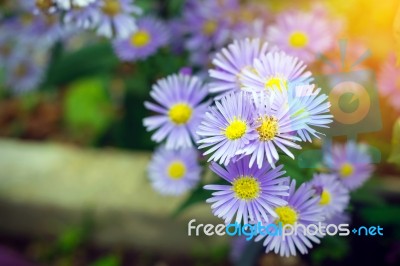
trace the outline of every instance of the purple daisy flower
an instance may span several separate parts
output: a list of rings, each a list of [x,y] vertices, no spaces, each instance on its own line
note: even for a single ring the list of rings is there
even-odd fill
[[[327,124],[332,123],[333,116],[329,113],[330,103],[326,94],[321,94],[321,89],[319,88],[315,90],[315,85],[302,85],[294,86],[292,89],[290,84],[289,87],[287,102],[277,101],[273,101],[273,108],[278,109],[284,106],[292,106],[292,110],[290,116],[293,119],[297,118],[301,120],[302,124],[297,131],[297,133],[302,140],[312,142],[311,135],[319,139],[322,133],[318,132],[314,127],[324,128],[328,128]]]
[[[236,26],[232,34],[233,35],[233,39],[240,39],[249,38],[251,39],[256,38],[260,38],[261,40],[265,40],[266,38],[266,24],[264,20],[260,19],[256,19],[256,20]]]
[[[396,110],[400,112],[400,67],[396,67],[396,59],[394,55],[395,54],[391,54],[386,61],[382,66],[378,76],[378,84],[379,90],[382,95],[386,97],[389,102]]]
[[[200,65],[206,65],[209,60],[208,55],[213,49],[217,49],[226,44],[231,34],[230,23],[227,13],[233,8],[237,7],[237,1],[192,0],[188,0],[183,11],[184,16],[181,23],[185,26],[184,30],[188,35],[187,39],[185,42],[185,47],[190,53],[190,60],[193,64]]]
[[[208,161],[218,161],[222,164],[228,164],[231,158],[237,155],[238,150],[242,148],[252,140],[257,137],[253,124],[254,124],[253,114],[255,110],[249,98],[245,93],[240,92],[238,93],[232,93],[215,102],[216,106],[210,107],[197,131],[198,135],[203,138],[197,142],[200,144],[199,149],[208,148],[208,150],[202,155],[207,155],[213,152]]]
[[[273,209],[278,206],[282,206],[288,203],[282,198],[288,195],[288,191],[289,187],[287,185],[289,178],[281,176],[285,174],[282,164],[273,170],[270,165],[266,164],[260,169],[256,167],[249,167],[249,157],[245,157],[238,161],[229,163],[225,168],[213,162],[209,168],[231,184],[227,185],[206,185],[203,189],[217,191],[212,193],[212,197],[207,200],[208,203],[213,203],[211,207],[215,216],[225,219],[226,224],[230,223],[236,214],[235,222],[246,224],[250,222],[268,222],[269,217],[278,217]]]
[[[329,225],[330,224],[340,225],[341,224],[348,224],[351,222],[351,218],[349,214],[350,213],[344,212],[339,212],[341,213],[336,213],[331,217],[325,220],[325,224]]]
[[[167,27],[164,26],[162,21],[151,17],[144,17],[138,20],[138,29],[128,38],[114,41],[114,49],[116,53],[121,60],[127,61],[131,61],[139,59],[144,59],[153,54],[161,47],[167,44],[169,40],[169,33]]]
[[[197,149],[191,148],[176,150],[172,150],[161,147],[155,151],[148,168],[149,177],[153,187],[157,191],[162,194],[178,196],[186,192],[196,186],[200,180],[201,168],[197,161],[198,157]]]
[[[273,13],[269,9],[265,3],[246,2],[242,4],[240,8],[235,9],[232,13],[232,17],[234,22],[233,30],[232,34],[234,39],[253,38],[259,38],[262,40],[266,40],[267,26],[273,22]]]
[[[53,1],[59,7],[65,10],[70,10],[74,8],[80,8],[88,6],[89,5],[99,0],[38,0],[44,2],[49,2]]]
[[[287,205],[276,207],[274,210],[278,217],[274,222],[277,224],[282,223],[282,225],[290,225],[294,226],[295,224],[307,226],[312,224],[316,225],[324,220],[322,209],[319,205],[320,198],[314,196],[315,191],[309,185],[304,183],[296,191],[296,183],[293,179],[290,185],[289,196],[283,196],[282,199],[288,201]],[[273,251],[281,256],[294,256],[297,254],[297,250],[302,254],[307,254],[309,248],[310,250],[313,246],[312,242],[319,244],[321,236],[320,234],[313,235],[307,234],[303,227],[298,227],[297,234],[286,236],[284,240],[282,235],[267,234],[267,236],[260,235],[256,237],[255,241],[259,241],[265,238],[263,244],[266,248],[266,253]]]
[[[284,51],[291,55],[298,57],[305,62],[309,63],[315,60],[317,55],[326,52],[334,45],[336,32],[336,25],[329,23],[327,19],[322,16],[320,11],[307,13],[297,11],[293,12],[288,12],[280,14],[277,18],[276,24],[271,26],[268,30],[267,39],[272,43],[280,47]]]
[[[271,103],[275,101],[280,102],[287,102],[287,100],[285,92],[277,92],[269,96],[265,93],[256,93],[253,95],[255,107],[254,119],[256,131],[258,136],[238,151],[238,154],[251,155],[250,164],[250,168],[255,161],[260,169],[266,160],[273,166],[279,158],[278,149],[282,151],[289,156],[294,159],[294,156],[287,147],[298,149],[302,147],[293,142],[301,140],[295,136],[294,132],[299,129],[302,124],[301,118],[297,117],[291,118],[290,114],[293,113],[292,106],[285,108],[281,108],[273,109]]]
[[[36,15],[41,15],[50,14],[55,12],[58,11],[58,7],[56,2],[53,0],[32,0],[28,1],[24,0],[17,0],[19,7],[20,10],[25,10],[23,11],[31,12]]]
[[[267,53],[268,45],[267,43],[263,43],[258,39],[243,39],[245,40],[235,41],[226,48],[224,48],[218,53],[216,55],[212,62],[216,68],[209,70],[209,74],[215,80],[210,85],[210,92],[219,94],[216,98],[220,98],[226,94],[233,91],[234,92],[240,91],[241,88],[240,77],[245,69],[253,69],[253,63],[254,59],[258,58]]]
[[[10,88],[15,94],[20,94],[31,91],[37,88],[42,79],[44,72],[44,66],[41,64],[26,51],[22,52],[18,51],[11,56],[5,67],[5,83],[6,87]]]
[[[132,15],[138,15],[142,13],[141,9],[133,4],[133,0],[98,0],[95,6],[97,13],[95,19],[97,23],[96,27],[98,35],[104,36],[110,38],[114,37],[118,39],[120,38],[124,39],[129,37],[133,32],[137,30],[137,27],[135,19]]]
[[[339,144],[335,144],[332,146],[332,150],[327,150],[324,155],[324,162],[329,169],[335,174],[337,175],[344,185],[346,187],[350,190],[354,190],[361,186],[365,181],[371,177],[374,168],[372,164],[372,159],[368,151],[368,146],[364,144],[358,144],[353,141],[350,141],[343,145]]]
[[[84,29],[84,30],[96,28],[94,27],[99,24],[99,20],[100,18],[98,15],[98,11],[95,3],[93,4],[89,4],[83,7],[76,7],[71,9],[66,12],[65,13],[63,18],[64,26],[64,27],[68,27],[71,28],[75,27],[79,29]]]
[[[53,45],[57,41],[61,40],[67,37],[70,32],[66,31],[62,26],[60,22],[60,14],[56,13],[52,14],[47,14],[35,15],[27,11],[16,17],[10,21],[9,27],[15,31],[18,31],[20,34],[18,38],[21,42],[25,42],[32,43],[37,46],[43,46],[47,47]]]
[[[281,90],[288,89],[289,84],[307,84],[312,81],[311,72],[309,71],[305,71],[306,65],[296,57],[289,56],[283,52],[271,52],[258,59],[254,59],[253,69],[245,69],[240,77],[245,90],[258,92],[265,91]]]
[[[180,75],[172,75],[160,80],[154,85],[150,94],[156,103],[145,102],[146,108],[156,113],[156,116],[148,117],[143,120],[144,124],[148,131],[157,130],[152,136],[152,140],[158,143],[166,139],[166,147],[170,149],[184,148],[193,146],[193,141],[197,141],[198,137],[196,133],[197,128],[209,105],[209,102],[203,102],[208,93],[207,89],[197,77],[179,74]]]
[[[338,213],[342,213],[348,205],[350,199],[349,192],[337,178],[335,175],[327,174],[316,174],[310,182],[310,184],[315,190],[317,195],[321,197],[319,203],[323,208],[324,215],[326,219],[329,219]]]
[[[16,37],[13,33],[14,32],[8,28],[7,22],[3,22],[3,23],[0,27],[0,66],[2,66],[6,64],[12,53],[15,48],[16,40],[15,36]]]

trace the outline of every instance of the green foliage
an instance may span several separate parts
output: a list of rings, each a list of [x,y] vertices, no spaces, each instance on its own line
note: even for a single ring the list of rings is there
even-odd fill
[[[121,260],[118,256],[114,255],[109,255],[104,257],[103,257],[95,261],[95,262],[89,265],[93,266],[117,266],[121,265]]]
[[[400,206],[387,205],[386,206],[372,207],[366,207],[360,210],[361,215],[365,221],[369,224],[389,225],[393,225],[397,226],[400,224],[399,220],[400,214]]]
[[[321,245],[316,247],[311,254],[313,261],[317,264],[323,265],[323,260],[330,259],[338,261],[344,258],[348,254],[349,250],[349,246],[348,239],[343,237],[337,236],[330,237],[326,237],[322,239]]]
[[[185,201],[174,211],[173,216],[174,217],[178,216],[180,214],[187,209],[193,205],[200,203],[204,203],[207,199],[211,197],[211,191],[203,189],[204,184],[200,184],[197,188],[193,190]]]
[[[215,265],[221,265],[228,255],[230,250],[230,246],[227,244],[220,244],[222,245],[217,245],[210,249],[210,247],[206,245],[195,245],[193,249],[191,251],[191,256],[194,258],[195,262],[196,260],[195,265],[202,266],[208,265],[206,266]]]
[[[95,75],[100,76],[104,74],[109,75],[118,66],[119,62],[114,53],[110,44],[108,43],[98,43],[98,44],[87,46],[77,51],[63,54],[62,53],[57,46],[53,49],[53,57],[43,86],[46,87],[58,86],[67,84],[72,81],[86,77]]]
[[[298,185],[309,180],[311,178],[312,174],[311,173],[315,170],[313,169],[300,168],[300,165],[299,167],[300,162],[291,158],[288,156],[284,155],[280,155],[280,158],[278,164],[281,164],[285,167],[283,168],[286,172],[287,173],[283,176],[288,176],[297,181],[296,185]],[[295,155],[296,157],[297,159],[297,155]]]
[[[400,117],[395,124],[394,126],[392,140],[392,150],[390,156],[388,160],[389,162],[394,163],[400,166]]]
[[[69,86],[64,102],[64,118],[67,126],[71,131],[72,134],[79,136],[88,137],[89,139],[96,138],[108,128],[113,120],[114,115],[110,99],[105,89],[106,84],[104,79],[96,78],[92,78],[90,79],[86,79],[75,82]]]
[[[68,229],[61,234],[58,239],[56,245],[57,248],[60,252],[69,254],[76,250],[86,239],[87,235],[86,229],[78,227],[74,227],[69,229]]]

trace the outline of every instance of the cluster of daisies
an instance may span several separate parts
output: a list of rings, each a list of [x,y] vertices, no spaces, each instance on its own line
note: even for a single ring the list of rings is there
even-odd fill
[[[91,43],[105,39],[111,42],[116,54],[121,61],[130,62],[144,60],[153,55],[162,47],[180,56],[188,54],[189,64],[199,70],[203,78],[210,63],[210,58],[214,57],[217,52],[235,39],[252,38],[260,38],[280,47],[281,50],[296,56],[308,64],[316,60],[319,54],[323,54],[331,48],[340,27],[338,23],[332,23],[322,6],[316,6],[309,12],[297,11],[283,12],[276,15],[268,11],[268,4],[253,3],[249,1],[242,3],[238,0],[185,0],[181,15],[163,20],[154,15],[144,13],[134,0],[20,0],[16,1],[6,0],[4,5],[6,9],[5,16],[0,16],[0,58],[7,58],[0,61],[0,68],[5,68],[7,80],[5,84],[7,89],[19,93],[38,89],[49,62],[49,51],[55,43],[63,43],[66,48],[81,42]],[[101,38],[93,38],[92,33]]]
[[[259,39],[247,38],[235,41],[217,53],[212,61],[214,67],[208,71],[212,80],[206,88],[197,77],[183,74],[173,75],[159,81],[153,88],[150,94],[155,102],[146,102],[145,106],[156,115],[144,119],[144,124],[149,131],[153,131],[152,140],[163,145],[155,154],[150,164],[149,175],[154,188],[164,194],[179,194],[196,185],[200,178],[200,171],[196,146],[203,151],[203,156],[211,163],[210,169],[226,183],[206,185],[204,189],[212,191],[212,196],[207,201],[211,206],[214,215],[223,219],[225,223],[271,223],[316,225],[320,222],[339,223],[348,219],[345,210],[349,203],[349,192],[361,186],[372,174],[371,158],[366,147],[349,141],[345,146],[338,144],[327,150],[324,158],[325,172],[314,175],[312,180],[297,187],[295,180],[285,175],[284,166],[279,164],[280,156],[294,157],[292,149],[301,149],[302,142],[309,142],[323,135],[320,129],[328,127],[333,117],[329,112],[330,104],[327,96],[313,84],[313,78],[305,63],[298,58],[290,55],[276,47],[271,47]],[[305,254],[322,236],[309,235],[302,231],[282,241],[281,236],[257,236],[257,242],[263,239],[266,252],[273,251],[283,256]],[[209,95],[213,97],[212,101],[207,100]]]
[[[111,43],[118,58],[122,61],[134,62],[138,60],[143,60],[157,52],[159,48],[169,44],[170,36],[170,30],[162,20],[150,15],[143,15],[139,17],[142,13],[141,9],[135,5],[133,0],[19,0],[12,3],[8,16],[0,18],[0,68],[4,69],[6,78],[5,87],[12,89],[13,93],[20,94],[35,89],[39,86],[48,65],[52,47],[57,43],[61,43],[66,47],[74,46],[74,43],[99,41],[104,38]],[[97,39],[90,36],[93,32],[99,35]]]

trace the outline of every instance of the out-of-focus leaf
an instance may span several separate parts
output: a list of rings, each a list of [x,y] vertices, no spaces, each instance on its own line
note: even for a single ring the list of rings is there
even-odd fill
[[[356,202],[360,202],[363,204],[368,204],[372,206],[383,206],[386,204],[383,198],[379,196],[375,193],[373,191],[370,184],[375,184],[374,186],[378,185],[376,181],[372,180],[369,180],[364,186],[357,190],[351,193],[351,197],[352,201]]]
[[[172,217],[176,217],[180,214],[185,210],[191,206],[198,203],[204,203],[207,199],[211,197],[211,191],[203,189],[204,184],[201,184],[194,190],[192,192],[184,202],[173,212]]]
[[[384,225],[398,225],[399,223],[400,211],[400,207],[396,206],[381,206],[377,207],[366,207],[360,210],[361,215],[365,221],[369,224]]]
[[[299,167],[299,162],[296,160],[294,160],[288,156],[284,155],[280,155],[280,158],[278,162],[279,166],[281,164],[285,167],[283,168],[286,172],[287,173],[283,176],[288,176],[296,180],[297,184],[298,185],[309,180],[310,176],[308,176],[308,172],[307,169],[303,169]]]
[[[85,231],[81,228],[70,228],[61,234],[58,240],[57,246],[60,251],[64,253],[70,253],[77,249],[84,241],[86,239],[86,235]]]
[[[346,256],[349,250],[349,245],[347,239],[347,238],[336,236],[332,236],[334,237],[326,237],[322,239],[322,244],[315,249],[314,249],[312,253],[311,254],[312,258],[316,265],[317,264],[321,264],[322,261],[326,259],[340,260]]]
[[[112,255],[108,255],[110,256],[103,257],[99,259],[90,265],[93,266],[117,266],[121,265],[121,260],[118,256]]]
[[[183,5],[185,1],[183,0],[170,0],[168,4],[168,11],[170,15],[175,16],[179,14],[182,9]]]
[[[51,67],[49,68],[46,79],[44,82],[44,86],[54,86],[66,84],[70,82],[84,77],[96,75],[101,75],[105,73],[109,73],[113,71],[119,63],[109,43],[102,43],[86,47],[80,50],[70,53],[65,54],[54,61]]]
[[[206,190],[202,187],[207,184],[202,183],[196,188],[195,188],[185,201],[173,212],[172,216],[175,217],[177,216],[189,207],[195,204],[201,203],[205,203],[206,200],[212,196],[212,191]],[[212,183],[212,184],[223,185],[229,184],[223,179],[218,177],[218,181]]]
[[[394,163],[400,166],[400,117],[396,122],[394,126],[392,140],[392,150],[390,156],[388,160],[389,162]]]
[[[80,136],[87,136],[92,138],[96,138],[108,128],[112,122],[114,115],[111,102],[105,88],[105,82],[101,79],[91,78],[93,79],[86,79],[75,82],[69,87],[65,98],[64,107],[64,118],[67,125],[70,130]]]

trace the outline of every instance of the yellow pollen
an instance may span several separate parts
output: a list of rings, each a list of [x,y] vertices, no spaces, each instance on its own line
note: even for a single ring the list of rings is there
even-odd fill
[[[106,14],[110,16],[114,16],[121,12],[121,6],[119,0],[103,0],[103,2],[102,11]]]
[[[168,176],[172,179],[177,180],[183,178],[186,173],[186,168],[185,164],[181,161],[175,161],[171,163],[168,168]]]
[[[341,166],[340,170],[340,174],[342,178],[344,178],[348,177],[352,175],[354,171],[354,167],[349,163],[345,163]]]
[[[331,201],[331,195],[329,191],[325,190],[323,190],[323,192],[321,194],[321,198],[319,204],[322,205],[326,205],[330,203]]]
[[[14,73],[17,77],[21,78],[27,75],[28,71],[27,67],[23,64],[20,64],[15,68]]]
[[[233,188],[232,188],[235,193],[236,197],[243,200],[250,200],[254,199],[258,197],[260,192],[260,183],[253,177],[247,176],[243,176],[238,178],[233,181]]]
[[[233,121],[232,120],[225,130],[225,136],[230,140],[235,140],[240,138],[245,134],[247,129],[247,125],[244,121],[240,120],[235,117]]]
[[[52,0],[36,0],[36,4],[37,8],[43,11],[47,11],[48,10],[54,5]]]
[[[218,22],[211,20],[207,20],[209,21],[204,22],[202,29],[203,33],[207,36],[211,36],[217,29],[218,24],[216,23]]]
[[[256,129],[259,135],[259,139],[262,141],[269,141],[273,139],[278,133],[279,127],[278,122],[276,118],[272,116],[267,116],[263,118],[260,118],[261,124],[257,129]]]
[[[20,18],[21,23],[25,26],[29,25],[33,22],[34,18],[32,14],[30,13],[25,13],[21,15]]]
[[[265,84],[265,88],[268,89],[278,89],[279,91],[283,91],[283,89],[287,89],[287,80],[281,77],[276,76],[268,79]]]
[[[174,123],[178,125],[186,124],[190,119],[192,115],[192,109],[188,104],[184,103],[177,103],[171,107],[168,113],[170,120]]]
[[[288,206],[284,206],[280,207],[276,207],[275,211],[278,216],[277,220],[276,221],[277,224],[281,222],[283,226],[287,224],[293,225],[297,222],[298,218],[298,215],[296,211],[292,208]]]
[[[145,46],[151,41],[151,37],[149,33],[145,31],[141,30],[139,30],[132,35],[131,40],[131,44],[136,47],[141,47]]]
[[[309,42],[308,37],[304,32],[299,31],[295,31],[291,33],[289,37],[289,45],[293,47],[294,48],[304,48],[308,43]]]

